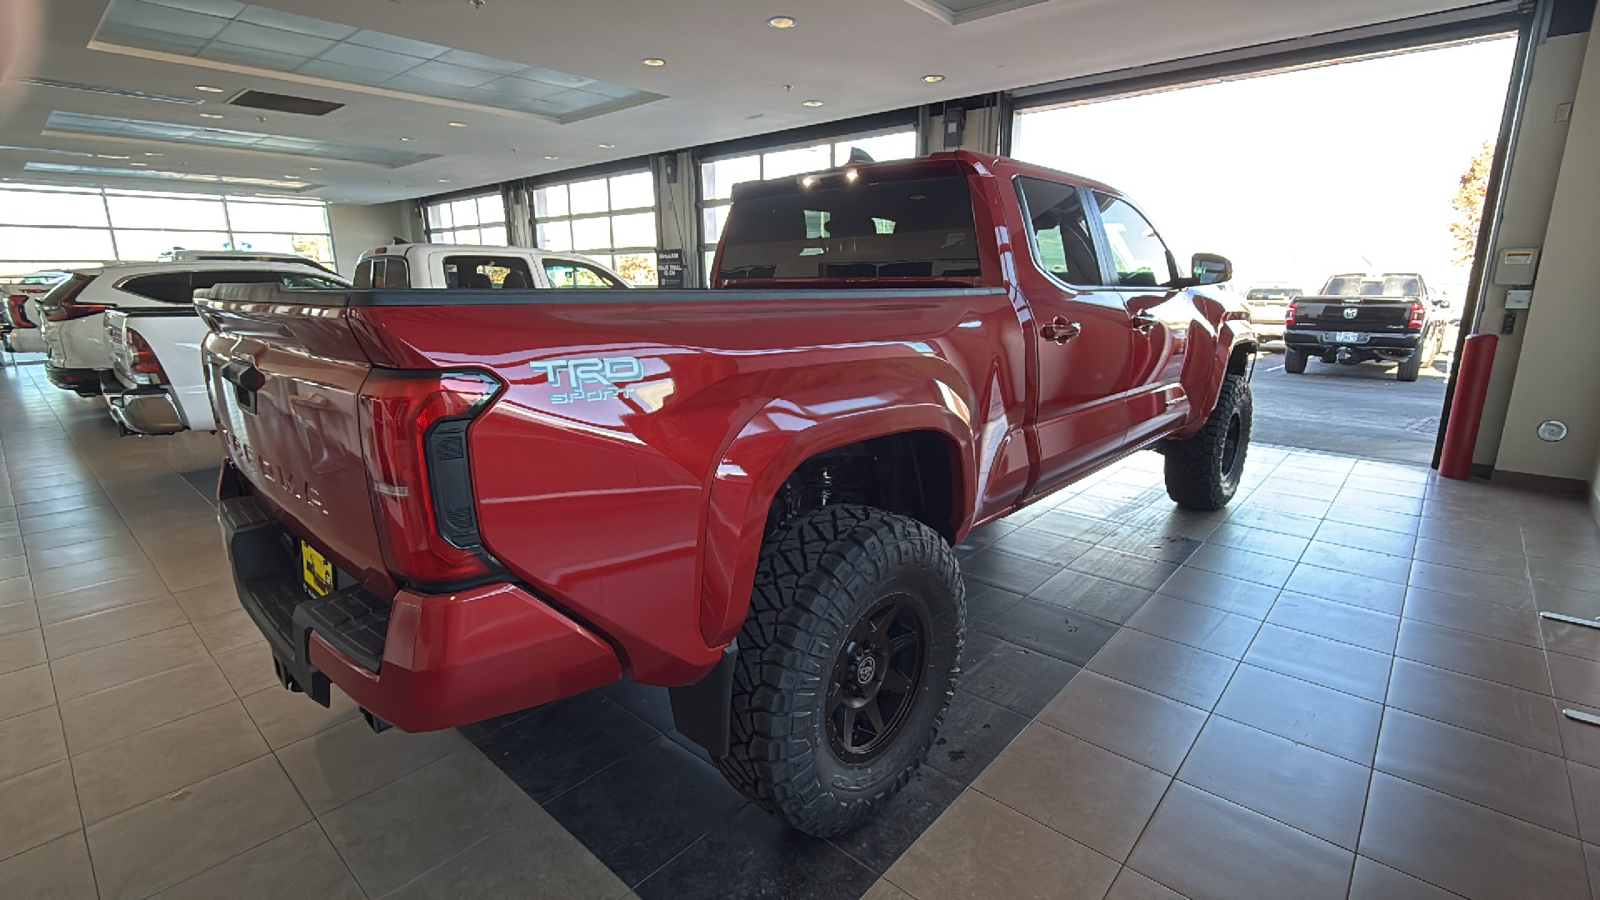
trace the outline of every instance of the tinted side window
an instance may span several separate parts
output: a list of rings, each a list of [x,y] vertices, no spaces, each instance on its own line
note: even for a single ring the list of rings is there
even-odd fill
[[[377,278],[379,270],[376,264],[374,268],[374,286],[389,289],[406,289],[410,288],[408,264],[403,257],[389,257],[381,261],[382,269],[382,278]]]
[[[122,284],[121,289],[133,294],[166,303],[181,304],[191,303],[193,299],[190,273],[165,273],[136,277]]]
[[[526,260],[519,257],[473,256],[446,256],[443,267],[447,289],[528,289],[534,285],[531,271]]]
[[[192,302],[192,291],[206,289],[219,284],[276,284],[280,282],[280,273],[247,270],[245,271],[216,271],[196,272],[191,274],[191,296],[187,302]]]
[[[1104,281],[1078,187],[1032,178],[1019,178],[1017,184],[1033,241],[1038,251],[1039,263],[1045,271],[1067,283],[1077,285],[1096,285]]]
[[[542,265],[551,288],[614,288],[622,286],[601,271],[590,266],[570,261],[550,259],[543,261]]]
[[[1119,287],[1153,287],[1168,284],[1176,278],[1168,250],[1153,227],[1137,210],[1122,200],[1096,192],[1094,196],[1099,207],[1107,241]]]
[[[372,288],[374,260],[369,259],[360,262],[354,274],[353,283],[356,288]]]
[[[343,290],[345,286],[325,278],[297,273],[283,273],[278,277],[283,288],[299,290]]]

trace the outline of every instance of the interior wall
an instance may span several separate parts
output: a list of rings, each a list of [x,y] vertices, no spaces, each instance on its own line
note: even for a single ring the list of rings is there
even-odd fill
[[[1594,400],[1600,388],[1600,353],[1595,350],[1595,335],[1600,333],[1600,290],[1594,272],[1596,234],[1600,236],[1600,41],[1590,39],[1574,99],[1531,306],[1526,315],[1523,355],[1518,365],[1495,465],[1500,470],[1593,482],[1598,475],[1596,456],[1600,449],[1600,407]],[[1566,422],[1570,434],[1560,442],[1541,441],[1535,430],[1546,419]]]
[[[1568,142],[1570,122],[1558,120],[1561,107],[1574,101],[1590,35],[1582,33],[1550,38],[1537,47],[1512,163],[1506,179],[1507,185],[1493,260],[1503,248],[1542,247],[1546,238],[1563,157]],[[1500,335],[1473,461],[1488,468],[1495,465],[1524,345],[1528,335],[1528,312],[1519,312],[1516,330],[1512,335]],[[1505,312],[1506,287],[1490,284],[1485,286],[1485,305],[1477,330],[1497,335]]]
[[[337,272],[348,278],[353,277],[355,267],[362,253],[379,246],[390,244],[396,237],[412,242],[419,238],[420,224],[416,219],[414,201],[398,201],[391,203],[370,205],[330,204],[327,208]]]

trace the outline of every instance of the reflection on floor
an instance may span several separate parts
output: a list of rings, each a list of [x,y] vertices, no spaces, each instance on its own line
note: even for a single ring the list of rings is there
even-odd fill
[[[1538,618],[1537,610],[1600,617],[1600,533],[1579,501],[1439,480],[1420,468],[1256,446],[1239,502],[1218,515],[1175,512],[1159,486],[1159,457],[1146,453],[977,533],[958,550],[968,581],[971,617],[961,690],[930,761],[884,817],[842,840],[818,841],[779,828],[727,787],[698,749],[673,732],[662,690],[626,684],[451,733],[373,735],[343,696],[328,711],[275,686],[264,645],[233,597],[208,500],[218,448],[210,435],[119,439],[99,403],[55,391],[33,367],[0,370],[0,883],[18,897],[692,897],[947,898],[1534,897],[1595,899],[1600,879],[1600,730],[1560,714],[1600,708],[1600,631]]]

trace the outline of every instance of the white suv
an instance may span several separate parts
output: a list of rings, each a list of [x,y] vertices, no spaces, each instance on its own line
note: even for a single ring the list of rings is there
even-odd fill
[[[52,270],[33,273],[11,282],[0,283],[0,299],[5,304],[0,309],[0,325],[4,326],[4,349],[13,353],[43,353],[45,349],[39,323],[42,318],[37,309],[37,299],[47,293],[55,285],[69,277],[69,272]]]
[[[309,260],[272,262],[226,259],[211,261],[184,261],[110,264],[97,268],[78,270],[37,301],[47,355],[46,374],[53,385],[85,396],[120,391],[121,387],[112,374],[113,362],[105,331],[105,315],[108,310],[118,309],[144,316],[198,317],[193,305],[193,291],[221,283],[279,281],[286,276],[322,278],[341,286],[343,281]]]

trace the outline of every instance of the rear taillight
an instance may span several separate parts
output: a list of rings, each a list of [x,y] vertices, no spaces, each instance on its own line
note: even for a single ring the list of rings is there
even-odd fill
[[[167,377],[154,351],[140,333],[130,328],[124,328],[125,340],[131,356],[131,370],[139,384],[167,384]]]
[[[10,320],[16,329],[28,329],[38,327],[26,317],[25,304],[29,298],[26,294],[10,295],[7,299]]]
[[[1291,302],[1287,307],[1285,311],[1284,320],[1285,325],[1292,325],[1295,321],[1297,310],[1297,302]]]
[[[1420,328],[1424,325],[1426,313],[1425,306],[1420,303],[1414,303],[1411,308],[1408,323],[1408,328]]]
[[[460,586],[490,575],[495,565],[480,544],[465,438],[472,418],[485,408],[503,385],[488,374],[469,372],[421,373],[374,370],[363,386],[360,400],[364,450],[374,508],[386,562],[394,575],[410,583],[437,588]]]
[[[110,306],[102,304],[78,303],[77,298],[93,279],[79,279],[60,297],[52,298],[53,307],[45,317],[52,322],[67,321],[105,312]]]

